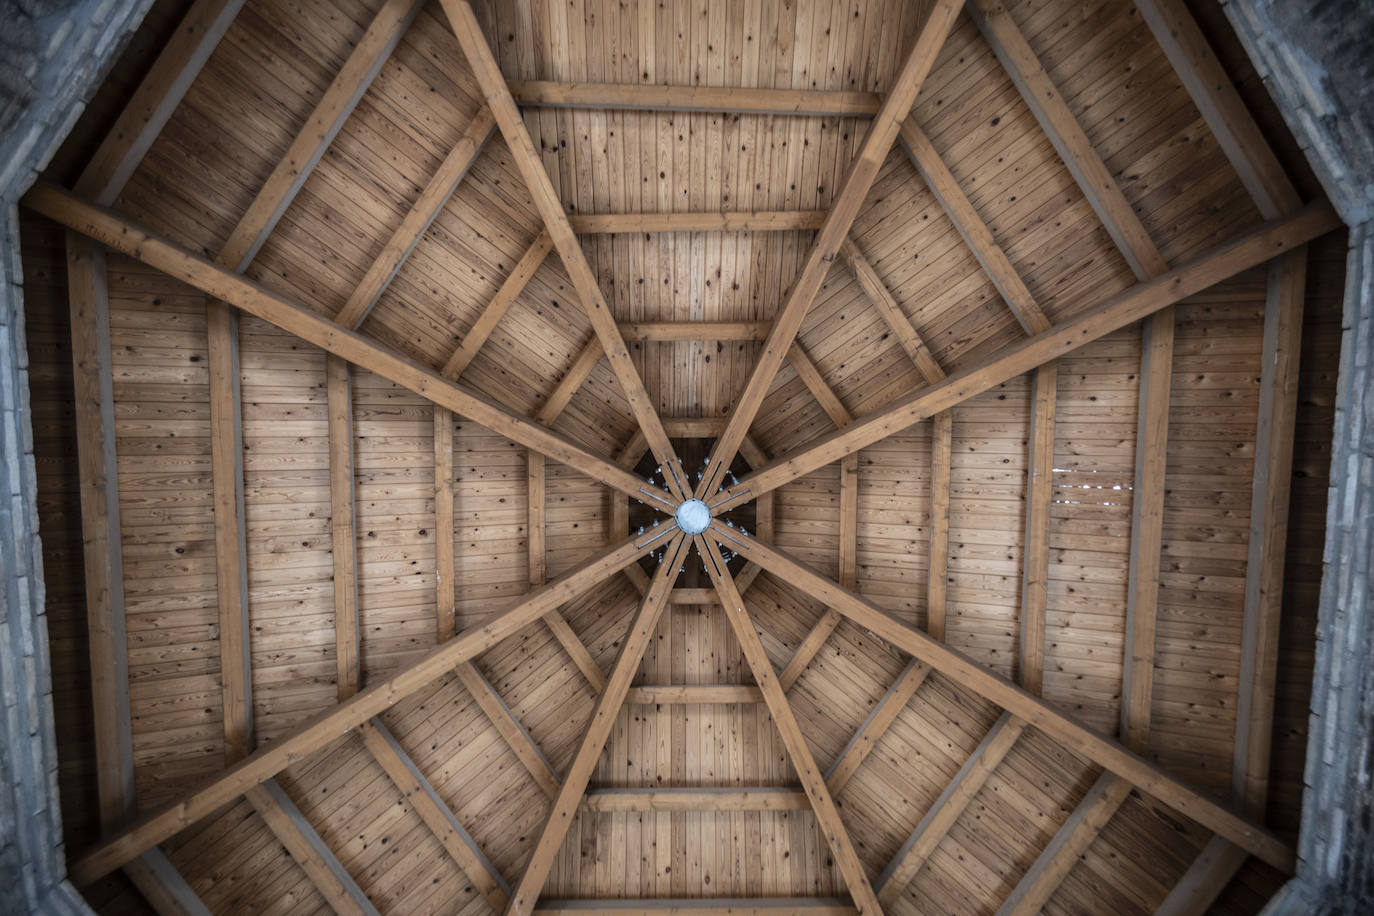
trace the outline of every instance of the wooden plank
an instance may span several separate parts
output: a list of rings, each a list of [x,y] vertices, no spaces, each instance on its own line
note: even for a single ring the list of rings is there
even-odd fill
[[[546,230],[539,233],[460,343],[458,347],[442,368],[442,376],[456,381],[460,377],[536,272],[552,249],[552,240]]]
[[[470,6],[463,0],[443,0],[443,7],[474,76],[494,116],[513,159],[562,260],[613,371],[621,383],[630,411],[646,434],[651,449],[665,469],[667,486],[675,504],[686,498],[689,488],[669,441],[603,295],[597,285],[596,279],[527,131],[525,123]]]
[[[715,550],[715,543],[696,537],[697,551],[719,595],[725,614],[763,696],[766,704],[842,876],[859,912],[881,913],[863,863],[859,858],[820,770],[811,753],[752,621],[744,609],[744,603],[727,568]]]
[[[843,427],[853,422],[853,417],[827,383],[800,343],[794,341],[789,350],[787,358],[800,378],[836,426]]]
[[[816,116],[833,115],[862,117],[878,114],[882,98],[874,93],[861,92],[719,87],[514,80],[509,83],[512,94],[520,105],[562,108],[619,109],[745,113]]]
[[[243,0],[198,0],[185,15],[83,171],[75,186],[77,194],[105,205],[113,204],[216,47],[243,5]]]
[[[456,604],[456,557],[453,484],[454,478],[454,414],[446,409],[435,405],[433,409],[434,431],[434,464],[437,642],[442,643],[457,634]]]
[[[1035,370],[1033,377],[1025,523],[1025,551],[1022,579],[1018,670],[1020,684],[1031,693],[1040,694],[1043,689],[1045,637],[1048,598],[1050,509],[1053,486],[1058,363],[1051,362]]]
[[[220,252],[219,262],[235,271],[243,271],[247,267],[366,91],[423,5],[422,0],[387,0],[316,105],[310,116],[229,236]]]
[[[669,599],[670,605],[681,605],[690,606],[719,604],[719,600],[713,589],[699,588],[679,588],[672,589]]]
[[[67,233],[67,266],[72,338],[73,400],[80,496],[86,611],[93,711],[92,721],[97,793],[102,828],[112,829],[125,822],[135,811],[136,795],[133,774],[132,738],[125,621],[124,581],[119,507],[110,323],[104,248],[74,233]]]
[[[1215,835],[1208,843],[1155,911],[1156,916],[1204,916],[1248,858],[1248,852]]]
[[[488,109],[479,109],[385,245],[336,317],[338,324],[354,329],[360,327],[389,284],[446,204],[481,153],[496,124]]]
[[[593,337],[579,354],[572,365],[551,394],[536,414],[536,420],[546,426],[550,425],[568,404],[572,397],[585,381],[604,354],[599,340]]]
[[[716,491],[747,433],[822,284],[829,269],[895,139],[900,123],[907,115],[957,15],[959,6],[951,0],[937,0],[849,169],[823,225],[814,240],[802,268],[789,293],[741,395],[733,402],[725,428],[713,447],[708,471],[695,489],[698,498]]]
[[[212,300],[206,304],[208,352],[212,481],[221,690],[226,763],[233,764],[250,753],[254,745],[252,688],[244,515],[242,426],[237,313]]]
[[[635,498],[648,497],[651,505],[658,499],[671,502],[670,495],[561,436],[509,411],[489,398],[445,380],[432,370],[421,366],[231,272],[178,245],[142,230],[110,210],[86,204],[49,182],[36,184],[24,198],[27,207],[227,302],[352,363],[373,372],[522,445],[541,451],[550,459],[563,463]]]
[[[796,682],[801,674],[814,658],[837,627],[842,618],[840,614],[832,609],[827,609],[808,632],[778,677],[783,690],[789,690]]]
[[[356,693],[361,683],[357,559],[356,550],[352,399],[350,369],[346,362],[332,355],[326,359],[330,492],[337,691],[339,699],[346,699]]]
[[[981,364],[955,373],[936,385],[917,389],[847,426],[777,459],[712,498],[718,513],[815,470],[1020,375],[1256,265],[1339,227],[1338,220],[1326,204],[1313,204],[1298,214],[1260,227],[1154,279],[1136,284],[1064,323],[1009,347]]]
[[[532,588],[542,585],[546,578],[545,505],[546,500],[545,485],[545,463],[543,455],[527,449],[527,528],[526,532],[528,579]]]
[[[377,910],[297,807],[274,780],[269,780],[250,789],[244,794],[291,856],[309,876],[323,898],[336,913],[357,916],[379,916]]]
[[[629,688],[625,704],[656,705],[723,704],[745,703],[752,704],[762,702],[762,693],[757,686],[712,684],[708,685],[643,685]]]
[[[1026,723],[1004,712],[927,811],[880,876],[877,882],[879,902],[888,907],[911,882],[1025,730]]]
[[[613,913],[617,916],[758,916],[775,916],[781,912],[801,916],[858,916],[856,908],[837,899],[776,897],[772,898],[712,898],[705,900],[695,898],[642,900],[628,899],[604,899],[552,900],[540,903],[534,911],[541,916],[582,916],[587,913]]]
[[[628,341],[760,341],[766,339],[770,326],[769,322],[759,321],[718,322],[703,321],[699,322],[651,322],[623,323],[619,325],[622,336]]]
[[[529,734],[491,684],[470,661],[455,666],[455,672],[465,687],[542,791],[552,799],[559,794],[560,782],[557,773]]]
[[[778,211],[641,212],[637,213],[573,214],[568,217],[575,233],[582,234],[625,234],[691,232],[766,232],[820,229],[825,217],[825,211],[808,210]]]
[[[898,715],[922,684],[931,670],[912,658],[841,752],[825,775],[827,787],[832,795],[837,795],[857,771],[877,743],[895,721]]]
[[[245,793],[291,764],[313,753],[447,672],[490,648],[649,552],[656,544],[637,545],[634,539],[628,539],[597,554],[494,617],[403,666],[396,675],[311,718],[195,790],[117,833],[71,864],[69,874],[78,885],[85,886]]]
[[[1046,733],[1070,749],[1118,775],[1215,832],[1222,833],[1278,869],[1290,873],[1294,863],[1294,852],[1276,837],[1198,791],[1194,790],[1123,746],[1068,717],[1053,706],[921,632],[913,630],[859,596],[807,568],[775,548],[755,538],[742,538],[747,548],[742,550],[750,559],[853,620],[858,625]],[[717,534],[716,521],[707,535],[718,543],[730,544]]]
[[[732,787],[718,788],[618,788],[590,790],[583,799],[582,810],[595,813],[662,812],[725,812],[810,810],[810,803],[805,792],[799,788],[777,787]]]
[[[1104,772],[1052,839],[998,910],[998,916],[1026,916],[1040,912],[1064,878],[1078,861],[1131,792],[1131,784],[1109,772]]]
[[[602,691],[583,738],[564,778],[521,879],[511,899],[507,914],[529,914],[533,909],[559,849],[571,825],[619,712],[667,602],[667,597],[691,543],[679,532],[666,547],[667,559],[660,563],[624,643],[606,688]]]
[[[1049,328],[1049,321],[1025,284],[925,134],[911,117],[902,123],[900,138],[909,158],[925,183],[947,214],[966,244],[1027,334],[1037,334]]]
[[[928,383],[933,383],[945,377],[944,371],[877,273],[852,240],[847,239],[841,244],[840,253],[850,268],[859,284]]]
[[[492,863],[380,719],[374,718],[363,723],[360,730],[364,743],[398,789],[420,816],[443,847],[464,872],[475,888],[495,910],[502,910],[509,899],[510,889],[500,872]]]
[[[123,870],[147,902],[159,916],[210,916],[210,911],[162,852],[154,848],[126,865]]]
[[[943,642],[945,638],[947,609],[948,544],[950,525],[950,495],[952,452],[952,413],[947,410],[936,414],[932,419],[931,450],[931,504],[929,526],[929,570],[927,586],[927,630],[934,639]]]
[[[576,666],[586,679],[595,692],[600,693],[606,687],[606,676],[585,645],[572,629],[560,612],[555,611],[544,616],[544,621],[556,638],[568,653]]]

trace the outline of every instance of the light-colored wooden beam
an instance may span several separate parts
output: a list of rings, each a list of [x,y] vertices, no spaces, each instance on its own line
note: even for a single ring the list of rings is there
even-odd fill
[[[633,360],[621,336],[591,268],[527,130],[525,123],[470,5],[462,0],[442,0],[442,5],[464,55],[503,136],[512,159],[520,173],[601,344],[611,368],[621,384],[630,411],[645,432],[651,449],[665,469],[667,488],[677,504],[691,492]]]
[[[804,916],[857,916],[856,908],[837,899],[819,898],[712,898],[705,900],[695,898],[639,900],[635,899],[597,899],[553,900],[541,902],[534,911],[541,916],[584,916],[588,913],[609,913],[618,916],[732,916],[775,916],[782,913]]]
[[[1045,848],[997,911],[998,916],[1029,916],[1040,912],[1068,873],[1093,842],[1130,793],[1130,783],[1109,772],[1104,772]]]
[[[883,906],[889,906],[910,883],[983,786],[1026,728],[1026,723],[1004,712],[923,816],[877,881],[878,899]]]
[[[441,374],[454,381],[458,380],[545,260],[553,246],[552,239],[546,230],[541,230],[464,337],[459,346],[446,362]]]
[[[443,643],[457,634],[456,604],[456,554],[454,510],[454,414],[446,409],[435,405],[433,412],[435,529],[436,571],[436,642]]]
[[[291,856],[309,877],[324,899],[336,913],[354,916],[380,916],[375,907],[289,797],[274,780],[270,779],[250,789],[244,794]]]
[[[704,321],[700,322],[651,322],[623,323],[619,325],[622,336],[628,341],[759,341],[766,339],[770,326],[766,321]]]
[[[626,704],[655,705],[728,704],[740,703],[753,704],[762,702],[762,693],[758,687],[747,685],[732,685],[707,684],[703,685],[643,685],[630,688],[626,698]]]
[[[666,559],[660,563],[623,644],[615,666],[605,688],[600,695],[584,736],[563,780],[524,872],[507,909],[508,916],[527,916],[533,909],[560,847],[570,827],[618,714],[667,603],[667,597],[691,543],[679,532],[665,547]]]
[[[811,570],[768,543],[729,532],[745,542],[745,555],[816,599],[836,609],[879,638],[913,656],[955,682],[994,703],[1088,759],[1109,770],[1215,832],[1223,834],[1282,871],[1291,872],[1294,862],[1294,851],[1276,837],[1200,792],[1191,788],[1123,746],[1060,712],[1058,708],[1032,695],[965,656],[917,630],[912,629],[870,603]],[[731,544],[718,535],[716,521],[706,534],[718,543]]]
[[[71,864],[68,874],[80,886],[85,886],[233,800],[295,762],[310,755],[455,667],[492,647],[651,551],[656,545],[637,546],[636,539],[628,539],[601,552],[495,616],[482,626],[472,628],[406,665],[400,672],[306,721],[205,784],[120,831]]]
[[[458,664],[454,670],[461,682],[542,791],[551,799],[558,795],[560,783],[557,773],[529,734],[494,688],[471,661]]]
[[[526,533],[528,580],[532,588],[542,585],[546,577],[545,511],[546,507],[545,476],[545,462],[542,454],[527,449],[526,471],[527,493],[527,520]]]
[[[1037,334],[1049,328],[1049,321],[1002,249],[925,134],[911,117],[902,123],[900,138],[910,160],[924,182],[941,205],[992,283],[1027,334]]]
[[[865,138],[790,290],[744,390],[732,405],[725,428],[712,449],[708,470],[694,491],[698,498],[716,491],[781,367],[841,245],[846,238],[859,209],[895,139],[901,121],[905,119],[957,15],[959,6],[952,0],[937,0]]]
[[[825,217],[825,211],[799,210],[795,211],[737,211],[612,213],[600,214],[573,214],[569,216],[574,231],[579,234],[616,234],[694,232],[770,232],[820,229]]]
[[[725,564],[716,551],[715,542],[696,537],[697,551],[719,595],[724,612],[763,696],[768,709],[838,868],[859,911],[869,913],[881,912],[863,864],[859,858],[822,774],[811,753],[753,623],[745,610],[743,600]]]
[[[365,745],[400,792],[420,816],[440,843],[494,910],[502,910],[508,901],[510,889],[505,880],[392,734],[379,719],[374,718],[362,724],[360,731]]]
[[[210,911],[159,848],[145,853],[125,866],[124,871],[139,892],[159,916],[211,916]]]
[[[944,371],[873,267],[852,240],[847,239],[841,244],[840,252],[859,284],[927,382],[933,384],[945,376]]]
[[[484,107],[478,110],[385,245],[336,317],[339,324],[355,329],[361,326],[391,281],[449,200],[480,155],[495,126],[489,110]]]
[[[725,812],[810,810],[810,803],[805,792],[799,788],[777,787],[744,787],[694,788],[621,788],[590,790],[583,799],[582,810],[595,813],[636,812]]]
[[[545,81],[510,81],[510,89],[517,102],[525,106],[541,107],[747,113],[822,116],[834,115],[863,117],[878,114],[882,98],[874,93],[857,92],[691,86],[663,86],[642,84],[576,83]]]
[[[348,364],[337,357],[329,356],[326,361],[333,581],[337,683],[338,698],[342,700],[356,693],[361,683],[361,671],[356,543],[353,444],[353,420],[351,382]]]
[[[179,245],[144,230],[110,210],[85,203],[49,182],[40,182],[24,198],[25,206],[237,307],[350,362],[375,373],[516,442],[635,497],[652,496],[671,502],[672,496],[528,419],[516,416],[491,399],[441,378],[437,373],[341,327],[306,308],[214,264]]]
[[[1052,361],[1033,372],[1031,422],[1028,458],[1024,558],[1022,578],[1018,678],[1023,687],[1032,693],[1041,694],[1043,687],[1048,596],[1050,511],[1053,482],[1058,363]]]
[[[1156,916],[1204,916],[1248,858],[1248,853],[1221,837],[1214,835],[1155,911]]]
[[[243,5],[243,0],[198,0],[187,12],[87,165],[75,186],[77,194],[105,205],[113,204],[214,50]]]
[[[832,795],[837,795],[854,775],[929,674],[931,669],[912,658],[841,752],[825,775],[827,787]]]
[[[921,387],[849,425],[773,461],[712,498],[719,512],[751,499],[898,432],[1008,380],[1033,369],[1243,271],[1338,228],[1339,220],[1326,203],[1312,204],[1290,217],[1267,223],[1156,278],[1136,284],[1075,317],[1046,331],[1006,348],[982,364],[951,374],[938,385]]]

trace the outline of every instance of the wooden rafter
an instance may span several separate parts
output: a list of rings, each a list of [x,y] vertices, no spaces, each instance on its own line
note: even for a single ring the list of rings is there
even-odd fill
[[[907,627],[861,597],[818,574],[763,541],[729,532],[737,540],[742,540],[745,554],[753,561],[840,612],[871,633],[925,663],[953,681],[1005,709],[1081,755],[1108,769],[1169,805],[1186,811],[1188,816],[1235,841],[1280,870],[1291,871],[1294,861],[1292,849],[1268,832],[1188,786],[1116,742],[1070,718],[1052,706],[927,635]],[[718,532],[726,530],[714,521],[707,535],[718,543],[733,544]]]
[[[24,198],[25,206],[207,293],[213,295],[351,363],[364,368],[498,433],[635,497],[649,496],[671,502],[670,495],[559,435],[514,414],[492,400],[440,377],[437,373],[328,320],[298,304],[218,266],[177,244],[142,229],[114,212],[85,203],[49,182],[39,182]]]
[[[458,665],[480,654],[654,549],[655,544],[636,545],[636,539],[628,539],[593,556],[478,627],[472,628],[413,661],[392,677],[370,687],[300,725],[199,788],[115,834],[72,864],[68,872],[79,885],[88,884],[176,833],[380,713]]]
[[[930,668],[912,659],[885,693],[825,774],[826,784],[832,795],[837,795],[853,776],[930,673]]]
[[[541,902],[534,912],[540,916],[585,916],[589,913],[610,914],[617,916],[722,916],[778,916],[785,913],[794,916],[857,916],[857,908],[837,899],[800,897],[796,898],[779,897],[775,898],[711,898],[707,901],[693,898],[669,898],[649,900],[619,899],[580,899]]]
[[[355,520],[355,485],[353,451],[353,408],[350,371],[347,362],[330,356],[326,361],[326,368],[332,551],[337,689],[338,698],[344,699],[356,693],[361,683],[357,560]]]
[[[697,550],[718,593],[727,619],[758,685],[774,722],[842,876],[860,913],[880,913],[881,909],[869,881],[866,870],[855,849],[841,818],[823,774],[815,762],[753,623],[744,608],[744,602],[725,564],[717,553],[716,542],[700,536],[695,539]]]
[[[527,916],[533,909],[559,849],[571,825],[607,739],[667,603],[667,597],[691,543],[679,532],[664,549],[666,557],[660,564],[622,646],[620,655],[605,688],[601,693],[582,741],[566,773],[521,879],[512,896],[507,912],[511,916]]]
[[[847,426],[775,459],[762,470],[753,472],[712,500],[720,510],[745,502],[906,428],[1075,349],[1293,248],[1338,228],[1340,223],[1328,204],[1311,204],[1292,216],[1267,223],[1156,278],[1132,286],[1070,320],[1012,346],[979,365],[953,373],[938,385],[919,388]]]
[[[518,103],[529,106],[604,109],[620,109],[808,115],[872,116],[879,112],[883,100],[877,94],[862,92],[691,86],[667,86],[601,83],[562,83],[551,81],[510,81],[510,90]]]
[[[624,812],[725,812],[810,810],[810,801],[801,788],[781,787],[731,787],[620,788],[602,789],[586,792],[580,810],[599,813]]]
[[[575,214],[568,216],[574,231],[579,234],[617,234],[663,232],[774,232],[818,229],[824,223],[825,211],[733,211],[597,214]]]
[[[552,240],[547,231],[541,231],[536,237],[493,297],[484,308],[455,351],[445,363],[441,373],[447,378],[457,381],[529,282],[552,249]]]
[[[937,0],[881,107],[809,251],[801,271],[790,290],[742,394],[732,404],[726,426],[712,450],[708,470],[694,491],[698,498],[715,491],[723,481],[724,471],[732,462],[800,328],[803,321],[888,152],[957,16],[958,6],[953,0]]]
[[[443,0],[443,7],[469,65],[554,244],[614,372],[620,382],[630,410],[647,437],[652,451],[665,469],[665,481],[676,505],[691,491],[636,368],[569,220],[536,150],[518,108],[472,10],[465,0]]]
[[[910,883],[983,786],[1026,728],[1026,723],[1004,712],[926,812],[878,879],[877,886],[879,902],[885,906],[891,904]]]

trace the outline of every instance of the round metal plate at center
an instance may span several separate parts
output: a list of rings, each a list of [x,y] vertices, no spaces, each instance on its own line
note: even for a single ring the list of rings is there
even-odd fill
[[[675,514],[675,519],[679,527],[689,535],[696,535],[702,533],[710,525],[711,517],[709,507],[701,500],[693,498],[685,501],[680,505]]]

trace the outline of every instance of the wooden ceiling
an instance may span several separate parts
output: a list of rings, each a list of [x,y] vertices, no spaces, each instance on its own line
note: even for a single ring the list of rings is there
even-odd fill
[[[513,0],[159,0],[41,183],[25,199],[22,247],[64,826],[72,875],[100,913],[292,912],[1255,913],[1290,873],[1300,808],[1344,251],[1339,225],[1211,1],[912,0]],[[696,539],[676,531],[670,513],[693,494],[710,502],[717,519]]]

